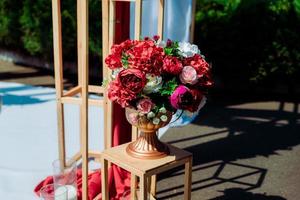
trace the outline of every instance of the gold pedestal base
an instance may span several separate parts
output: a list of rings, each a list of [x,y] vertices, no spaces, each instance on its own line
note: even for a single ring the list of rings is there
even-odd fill
[[[159,140],[157,136],[156,131],[150,131],[148,132],[142,131],[140,137],[135,141],[129,144],[126,149],[127,152],[130,156],[141,159],[155,159],[162,158],[170,154],[168,146]]]

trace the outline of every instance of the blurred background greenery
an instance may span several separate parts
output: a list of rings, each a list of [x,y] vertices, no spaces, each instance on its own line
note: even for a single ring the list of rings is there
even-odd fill
[[[213,67],[217,88],[226,89],[235,89],[239,90],[257,88],[271,88],[283,86],[290,92],[294,93],[299,85],[300,63],[300,0],[197,0],[195,36],[195,43],[199,45],[201,50]],[[52,62],[52,31],[51,0],[0,0],[0,48],[11,50],[27,55],[38,57],[48,62]],[[64,60],[71,62],[76,62],[76,6],[73,0],[63,0],[62,7],[63,38]],[[90,23],[89,27],[91,63],[101,64],[101,0],[90,0]]]

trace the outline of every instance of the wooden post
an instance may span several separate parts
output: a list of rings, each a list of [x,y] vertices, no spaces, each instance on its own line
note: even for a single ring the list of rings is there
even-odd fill
[[[81,88],[82,84],[82,75],[81,71],[82,69],[81,62],[82,64],[81,58],[83,57],[79,56],[80,54],[80,41],[82,36],[81,35],[81,30],[82,32],[81,27],[83,26],[79,23],[81,23],[81,6],[80,1],[82,0],[77,0],[77,56],[78,54],[77,58],[77,62],[78,68],[77,72],[78,76],[78,84]]]
[[[80,30],[81,28],[80,34],[81,38],[79,38],[79,51],[78,49],[80,60],[80,64],[79,62],[81,76],[80,74],[81,79],[82,77],[81,84],[82,82],[81,89],[81,96],[82,102],[81,100],[80,115],[80,122],[81,144],[82,166],[82,196],[83,200],[88,200],[88,0],[81,0],[77,2],[80,3],[81,12],[78,25]]]
[[[102,40],[103,44],[102,48],[103,52],[103,80],[108,79],[110,76],[111,72],[112,71],[107,68],[105,63],[105,59],[109,53],[110,46],[111,44],[110,43],[114,40],[110,37],[112,36],[109,30],[111,27],[109,11],[110,12],[109,6],[111,5],[109,1],[110,0],[102,0]],[[113,110],[112,103],[108,100],[107,93],[105,92],[103,93],[104,101],[104,105],[103,109],[104,113],[104,148],[108,148],[112,146],[112,108]]]
[[[191,190],[192,174],[192,157],[191,157],[187,160],[189,161],[185,163],[185,168],[184,185],[184,200],[191,200]]]
[[[62,41],[61,18],[61,11],[60,0],[52,0],[53,32],[53,38],[54,56],[54,60],[55,80],[56,96],[57,100],[56,105],[57,103],[57,108],[58,130],[58,135],[59,153],[59,157],[60,161],[64,167],[66,165],[65,154],[66,154],[65,149],[65,145],[64,122],[64,107],[61,99],[63,95],[63,66],[62,45]]]
[[[164,0],[159,0],[158,13],[158,34],[161,38],[162,41],[163,39],[164,23]]]
[[[194,38],[195,24],[195,20],[196,4],[196,0],[192,0],[192,8],[191,19],[190,34],[189,40],[191,43],[194,42]]]
[[[134,38],[137,40],[139,40],[141,35],[141,24],[142,8],[142,0],[135,0],[135,34]]]
[[[108,161],[106,159],[102,158],[101,160],[102,160],[101,172],[102,184],[101,183],[102,191],[102,200],[109,200],[108,183]]]

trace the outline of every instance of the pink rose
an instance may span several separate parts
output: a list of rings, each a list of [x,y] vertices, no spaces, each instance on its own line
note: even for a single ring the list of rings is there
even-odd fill
[[[193,85],[198,82],[197,71],[191,66],[185,66],[182,71],[179,77],[182,83],[185,84],[189,84]]]
[[[145,98],[146,99],[142,99],[137,103],[137,107],[138,111],[139,111],[144,114],[148,113],[149,112],[154,108],[155,104],[149,99]]]
[[[133,125],[138,123],[138,114],[136,113],[131,113],[128,115],[129,121],[129,123],[130,121]]]

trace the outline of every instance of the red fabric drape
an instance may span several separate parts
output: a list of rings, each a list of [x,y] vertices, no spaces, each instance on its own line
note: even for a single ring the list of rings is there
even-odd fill
[[[113,138],[112,145],[115,146],[131,141],[131,125],[127,121],[124,110],[121,106],[117,104],[113,104]],[[109,183],[110,193],[111,199],[117,200],[121,198],[125,190],[130,189],[130,174],[126,171],[114,165],[113,165],[109,175]],[[115,36],[115,42],[120,43],[125,40],[129,38],[130,14],[130,3],[126,2],[116,2],[116,13]]]
[[[131,125],[127,122],[123,108],[117,104],[113,104],[113,126],[112,145],[115,146],[131,141]],[[113,164],[109,171],[109,190],[111,200],[119,200],[122,196],[125,191],[130,188],[130,174],[126,171]],[[115,42],[119,43],[129,38],[130,24],[130,2],[116,2],[116,13],[115,36]],[[89,174],[88,179],[89,194],[88,195],[90,200],[94,199],[101,191],[101,176],[99,171]],[[52,176],[49,176],[35,187],[34,192],[39,195],[39,190],[45,185],[53,183],[53,179]],[[77,170],[77,176],[78,196],[81,200],[82,189],[81,191],[82,183],[82,174],[81,170]]]

